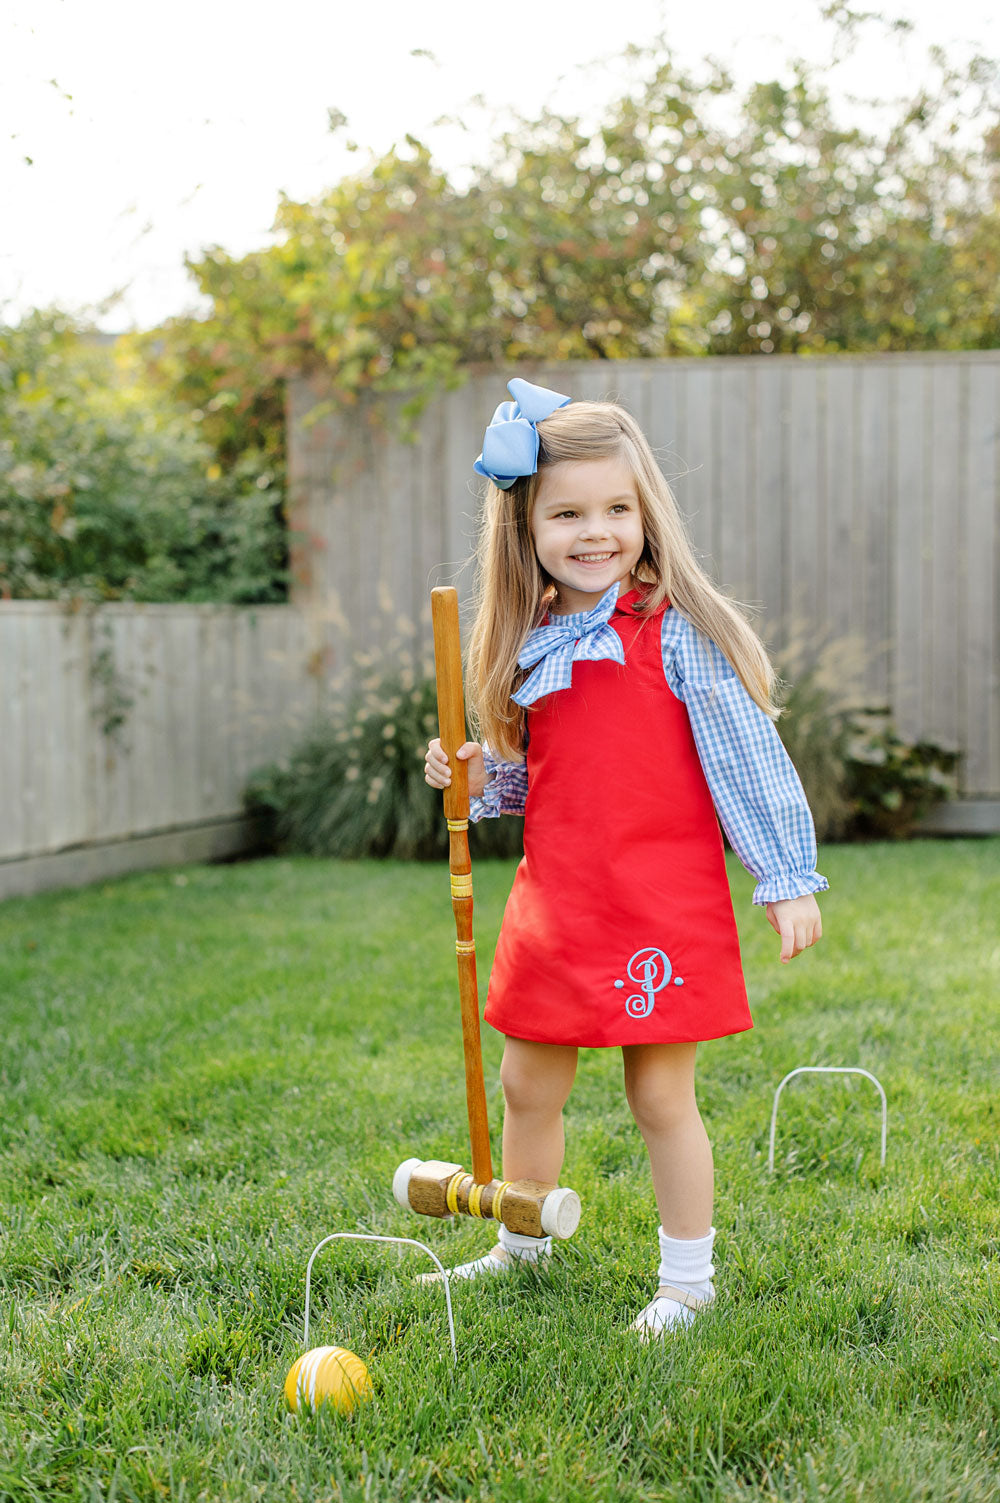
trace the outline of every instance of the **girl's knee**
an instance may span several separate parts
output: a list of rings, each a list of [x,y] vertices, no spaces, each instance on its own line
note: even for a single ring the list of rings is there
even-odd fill
[[[626,1073],[626,1097],[635,1122],[644,1136],[649,1134],[660,1135],[670,1133],[686,1125],[699,1116],[692,1080],[665,1075],[661,1072],[640,1070]]]
[[[501,1083],[507,1108],[519,1112],[550,1114],[561,1112],[569,1093],[575,1073],[575,1050],[566,1049],[561,1046],[525,1045],[525,1041],[508,1040],[501,1066]]]
[[[695,1045],[655,1045],[650,1046],[634,1046],[623,1051],[625,1089],[628,1105],[643,1135],[669,1133],[699,1117],[694,1086]]]

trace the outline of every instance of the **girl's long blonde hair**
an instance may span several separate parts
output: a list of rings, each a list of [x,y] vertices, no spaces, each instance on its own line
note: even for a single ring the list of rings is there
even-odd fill
[[[530,523],[541,471],[558,462],[621,458],[634,475],[646,543],[634,576],[648,588],[642,608],[653,612],[666,598],[701,633],[719,647],[756,703],[773,718],[778,712],[773,702],[775,676],[762,643],[739,609],[714,586],[697,562],[674,498],[637,423],[623,408],[612,402],[579,401],[563,407],[537,425],[540,444],[538,474],[521,478],[506,492],[489,482],[478,551],[477,610],[468,648],[468,683],[470,706],[476,731],[497,756],[510,761],[524,759],[525,713],[510,697],[526,676],[516,662],[528,633],[542,620],[555,587],[537,560]]]

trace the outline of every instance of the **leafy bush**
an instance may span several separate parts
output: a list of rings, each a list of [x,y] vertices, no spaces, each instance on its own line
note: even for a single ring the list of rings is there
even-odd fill
[[[448,840],[440,793],[424,783],[423,762],[427,741],[438,732],[434,680],[405,669],[370,679],[315,726],[286,762],[272,764],[255,773],[245,794],[248,811],[263,820],[276,849],[340,858],[381,857],[428,860],[447,857]],[[469,827],[473,854],[511,855],[520,852],[522,821],[507,816]]]
[[[818,641],[793,633],[792,643],[775,657],[786,686],[782,716],[776,726],[804,786],[820,841],[865,838],[906,838],[920,817],[955,792],[955,771],[961,754],[926,741],[907,743],[893,728],[888,707],[860,707],[850,701],[860,683],[860,644],[850,639]]]
[[[850,718],[846,767],[853,805],[855,833],[884,838],[901,838],[911,833],[915,823],[935,805],[954,793],[959,754],[927,741],[907,743],[895,733],[888,707],[856,710]]]
[[[244,453],[224,473],[195,418],[144,383],[140,369],[67,316],[50,311],[33,313],[16,328],[0,328],[0,595],[19,598],[267,603],[287,598],[287,544],[282,507],[283,475],[259,453]]]

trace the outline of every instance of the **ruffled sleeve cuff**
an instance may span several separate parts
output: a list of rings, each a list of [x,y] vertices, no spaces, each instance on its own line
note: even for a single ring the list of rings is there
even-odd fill
[[[495,779],[487,782],[482,797],[470,797],[470,821],[475,824],[484,819],[498,818],[501,813],[500,802],[501,790]]]
[[[525,764],[503,761],[493,756],[488,746],[483,747],[487,780],[482,796],[470,798],[470,821],[477,824],[481,819],[496,818],[505,813],[519,815],[524,813],[527,790],[527,769]]]
[[[829,890],[829,881],[816,871],[802,873],[791,873],[768,877],[758,882],[754,892],[752,901],[754,905],[761,906],[774,902]]]

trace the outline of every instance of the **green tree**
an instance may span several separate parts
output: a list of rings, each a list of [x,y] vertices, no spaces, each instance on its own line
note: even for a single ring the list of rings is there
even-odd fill
[[[739,132],[725,140],[704,140],[714,165],[725,159],[726,169],[707,176],[712,215],[705,290],[709,353],[819,352],[991,347],[1000,341],[1000,257],[998,253],[996,104],[988,102],[995,71],[972,72],[987,92],[981,96],[982,120],[994,124],[976,151],[954,144],[964,79],[944,71],[938,93],[917,96],[883,139],[835,124],[829,98],[800,66],[791,85],[761,84],[748,95]]]

